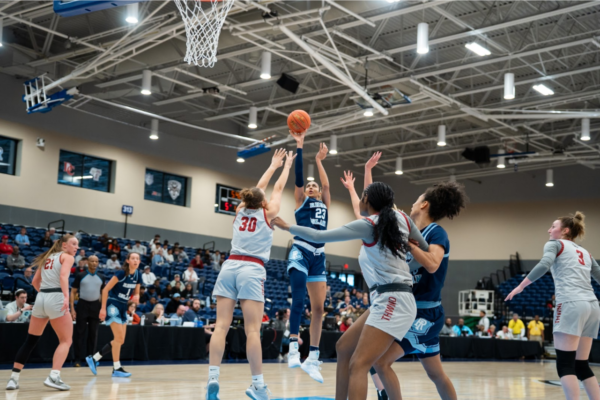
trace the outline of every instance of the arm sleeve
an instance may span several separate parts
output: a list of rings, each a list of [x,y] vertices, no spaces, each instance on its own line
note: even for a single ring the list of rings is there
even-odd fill
[[[320,243],[324,243],[346,241],[360,239],[366,242],[373,242],[373,227],[366,219],[359,219],[336,229],[325,231],[321,231],[306,227],[301,227],[296,225],[290,226],[290,233],[310,241]]]
[[[559,253],[561,249],[561,244],[557,241],[548,241],[544,247],[544,253],[542,258],[538,264],[534,267],[527,277],[531,282],[533,282],[540,278],[548,272],[552,266],[554,261]]]
[[[593,278],[596,282],[600,283],[600,267],[597,262],[594,258],[590,256],[592,261],[592,265],[591,274]]]
[[[302,149],[297,149],[297,156],[295,162],[295,186],[298,187],[304,187],[303,172],[303,166],[302,153],[303,153]]]

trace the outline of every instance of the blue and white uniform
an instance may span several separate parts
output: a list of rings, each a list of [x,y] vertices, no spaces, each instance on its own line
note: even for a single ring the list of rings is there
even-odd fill
[[[428,245],[441,245],[444,249],[444,256],[439,267],[434,273],[430,273],[416,262],[411,255],[410,267],[413,278],[413,293],[416,301],[417,309],[416,319],[400,344],[406,354],[416,354],[420,359],[438,355],[440,351],[439,342],[439,334],[444,325],[444,310],[441,304],[441,291],[444,285],[445,279],[447,273],[450,250],[450,245],[447,233],[443,228],[435,223],[431,223],[421,231],[424,238]]]
[[[127,324],[127,304],[131,296],[134,294],[136,286],[140,284],[141,280],[141,275],[137,268],[133,273],[126,276],[124,271],[119,271],[114,275],[118,280],[117,284],[109,291],[107,302],[107,310],[106,325],[109,325],[114,322],[120,324]]]
[[[324,251],[324,243],[317,243],[306,240],[298,236],[295,236],[293,245],[290,251],[288,259],[288,271],[293,268],[297,269],[307,275],[307,282],[315,282],[319,281],[326,282],[326,274],[325,265],[326,259]],[[328,210],[326,205],[321,201],[307,196],[302,204],[295,212],[296,225],[321,231],[327,230],[328,218]]]

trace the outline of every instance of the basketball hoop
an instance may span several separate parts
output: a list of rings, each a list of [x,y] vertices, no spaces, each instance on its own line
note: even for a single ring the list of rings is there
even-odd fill
[[[234,0],[174,0],[182,16],[185,26],[187,38],[187,51],[184,59],[187,63],[202,67],[213,67],[217,60],[216,56],[217,52],[219,37],[223,24],[228,13],[234,4]]]

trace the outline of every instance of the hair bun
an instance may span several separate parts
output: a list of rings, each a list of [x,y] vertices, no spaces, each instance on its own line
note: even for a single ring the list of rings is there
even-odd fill
[[[573,218],[576,220],[583,222],[585,218],[585,216],[582,212],[578,211],[576,211]]]

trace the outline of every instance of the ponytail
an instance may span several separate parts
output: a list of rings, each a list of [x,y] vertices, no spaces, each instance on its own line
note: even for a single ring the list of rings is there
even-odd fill
[[[62,251],[62,244],[67,242],[75,236],[68,234],[67,235],[63,235],[60,239],[56,240],[52,246],[49,250],[37,256],[34,260],[31,266],[36,268],[44,265],[46,261],[51,255]]]
[[[405,259],[406,253],[410,251],[408,244],[408,236],[401,232],[398,225],[398,221],[394,207],[394,193],[390,186],[384,183],[379,182],[375,182],[366,189],[367,200],[374,210],[379,212],[379,217],[377,223],[374,227],[374,236],[379,242],[380,251],[388,250],[396,257]]]
[[[244,204],[246,208],[251,209],[257,209],[262,207],[262,204],[265,199],[264,193],[260,188],[255,187],[248,189],[243,189],[241,192],[241,197]]]
[[[585,233],[585,216],[581,211],[576,211],[574,215],[562,217],[558,219],[560,221],[562,229],[568,228],[569,230],[568,239],[573,240],[579,238],[583,238]]]

